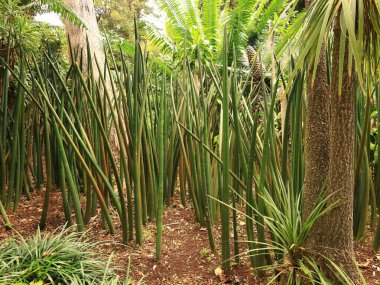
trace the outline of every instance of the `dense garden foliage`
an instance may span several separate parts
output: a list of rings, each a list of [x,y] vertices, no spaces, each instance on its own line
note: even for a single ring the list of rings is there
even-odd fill
[[[317,284],[360,284],[348,260],[340,260],[332,253],[318,248],[333,247],[335,239],[347,240],[344,256],[352,260],[352,238],[364,240],[368,231],[374,232],[373,249],[380,248],[380,169],[379,160],[380,84],[379,80],[380,44],[380,4],[373,0],[321,0],[306,9],[296,1],[279,1],[245,0],[226,2],[215,0],[192,1],[161,0],[161,8],[167,14],[166,33],[147,22],[134,22],[134,42],[126,30],[125,39],[104,32],[104,66],[89,44],[79,49],[66,42],[63,30],[33,21],[33,3],[14,0],[0,2],[0,51],[0,209],[5,227],[12,228],[12,221],[6,216],[9,210],[17,211],[23,196],[30,198],[32,191],[44,191],[45,199],[41,213],[40,228],[44,229],[51,205],[48,200],[53,190],[61,192],[65,221],[82,233],[100,208],[104,227],[113,235],[116,224],[120,226],[122,243],[144,244],[143,227],[152,220],[157,223],[156,258],[161,256],[164,208],[179,194],[183,206],[191,202],[196,222],[207,228],[210,250],[214,252],[221,248],[223,269],[229,269],[231,261],[238,263],[240,255],[248,255],[258,275],[273,274],[273,281],[282,279],[283,284],[302,284],[308,280]],[[325,177],[319,181],[318,192],[310,196],[310,168],[320,169],[310,155],[315,148],[329,150]],[[43,236],[30,241],[9,241],[0,247],[0,264],[17,265],[9,259],[20,257]],[[86,28],[86,24],[61,1],[43,1],[43,7],[61,13],[62,17]],[[327,107],[313,109],[313,90],[326,85]],[[61,247],[76,235],[61,235],[49,245]],[[17,270],[12,268],[12,281],[31,282],[50,275],[16,279]],[[310,132],[327,134],[328,145],[319,145]],[[222,244],[215,244],[214,235],[221,224]],[[316,238],[321,230],[332,239],[330,243]],[[76,241],[63,256],[73,254],[74,248],[84,246]],[[318,126],[319,115],[325,112],[329,120]],[[336,223],[337,231],[323,228],[323,224]],[[84,260],[82,265],[97,267],[96,261]],[[238,223],[238,214],[245,217],[244,223]],[[111,14],[108,10],[106,20],[108,28]],[[249,250],[242,249],[242,239]]]

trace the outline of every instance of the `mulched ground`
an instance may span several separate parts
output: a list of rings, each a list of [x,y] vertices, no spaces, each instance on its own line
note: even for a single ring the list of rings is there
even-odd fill
[[[201,227],[194,222],[194,214],[190,206],[184,207],[177,201],[173,201],[172,206],[165,209],[164,221],[162,258],[158,261],[155,260],[155,226],[153,222],[146,226],[144,234],[144,246],[137,247],[132,244],[127,246],[120,244],[120,227],[116,223],[117,233],[113,236],[102,230],[100,215],[93,218],[88,226],[90,239],[104,241],[98,249],[100,253],[110,254],[114,253],[113,259],[116,264],[126,270],[128,266],[128,260],[131,259],[131,267],[133,280],[137,283],[140,278],[144,276],[144,284],[168,284],[172,285],[181,284],[251,284],[255,285],[266,284],[265,280],[258,280],[252,276],[249,266],[249,260],[245,258],[240,258],[240,265],[232,270],[227,274],[223,274],[216,276],[215,271],[219,271],[220,261],[220,230],[215,230],[215,240],[218,247],[217,254],[212,254],[209,249],[209,243],[206,229]],[[22,200],[19,210],[15,213],[10,213],[9,217],[15,229],[24,236],[34,235],[39,222],[43,200],[43,192],[33,192],[31,201]],[[373,252],[371,245],[372,234],[364,243],[355,243],[355,249],[358,262],[369,285],[380,284],[380,255]],[[46,231],[50,231],[65,224],[63,213],[60,193],[54,192],[51,196],[50,205],[56,205],[49,210]],[[5,230],[0,221],[0,242],[12,235],[12,231]],[[240,231],[244,232],[243,224]],[[246,246],[242,245],[243,251]]]

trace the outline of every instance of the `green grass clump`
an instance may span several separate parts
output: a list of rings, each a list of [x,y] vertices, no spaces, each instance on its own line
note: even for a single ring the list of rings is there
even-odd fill
[[[52,233],[48,233],[42,234],[39,229],[35,236],[27,239],[19,236],[10,239],[0,245],[0,284],[90,284],[119,284],[119,279],[116,274],[116,267],[111,265],[111,257],[107,258],[103,255],[96,253],[94,249],[99,243],[93,243],[85,241],[84,234],[76,233],[72,232],[68,229],[63,228],[56,230]]]

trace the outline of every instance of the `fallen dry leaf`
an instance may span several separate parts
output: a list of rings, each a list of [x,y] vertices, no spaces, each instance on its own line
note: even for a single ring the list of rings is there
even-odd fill
[[[359,268],[363,269],[368,268],[370,264],[370,260],[367,260],[365,263],[359,264]]]
[[[216,276],[220,277],[223,273],[223,270],[219,267],[217,267],[214,272]]]

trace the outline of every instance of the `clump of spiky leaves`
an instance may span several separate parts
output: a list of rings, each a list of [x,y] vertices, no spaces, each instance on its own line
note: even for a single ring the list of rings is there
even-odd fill
[[[85,240],[85,234],[72,232],[70,228],[58,229],[51,233],[41,233],[40,229],[32,238],[25,239],[19,234],[0,245],[0,284],[24,283],[37,282],[43,282],[43,284],[119,284],[121,281],[116,273],[117,267],[111,264],[111,260],[112,256],[108,258],[96,252],[94,249],[99,243],[92,243]],[[129,277],[126,278],[126,284],[128,284]]]
[[[199,50],[203,55],[202,60],[209,63],[213,62],[221,63],[222,61],[223,32],[225,25],[228,32],[228,46],[229,54],[228,63],[231,64],[232,60],[232,51],[235,49],[237,59],[243,61],[244,50],[250,37],[250,44],[258,44],[258,36],[261,35],[265,38],[263,34],[266,30],[269,21],[273,21],[274,26],[286,26],[288,20],[278,21],[278,18],[287,19],[287,15],[292,13],[290,4],[294,1],[286,0],[287,1],[272,0],[270,4],[265,0],[243,0],[231,2],[227,2],[218,0],[208,0],[200,1],[188,0],[184,1],[176,0],[159,0],[160,9],[166,13],[167,17],[165,30],[165,34],[153,24],[149,23],[144,23],[143,28],[147,37],[156,48],[161,51],[162,55],[168,55],[170,59],[178,59],[180,61],[174,60],[173,65],[180,65],[181,61],[186,57],[191,62],[192,66],[197,60]],[[280,17],[273,17],[276,13],[280,14]]]
[[[263,271],[274,270],[275,274],[274,278],[267,284],[271,284],[281,279],[281,284],[291,284],[291,285],[304,284],[335,284],[331,279],[340,282],[339,284],[354,284],[343,270],[335,263],[327,257],[309,249],[306,245],[306,241],[310,238],[311,230],[318,219],[336,206],[336,203],[327,205],[327,201],[330,197],[322,196],[308,217],[304,217],[303,212],[303,203],[302,190],[299,194],[290,192],[289,186],[284,185],[282,179],[278,179],[279,187],[273,191],[277,193],[270,193],[266,188],[262,191],[261,195],[265,204],[265,213],[258,212],[256,208],[251,206],[254,212],[259,216],[263,216],[266,229],[271,233],[271,241],[262,246],[268,251],[264,252],[261,248],[256,248],[250,251],[253,256],[259,256],[270,252],[273,260],[272,264],[256,268]]]

